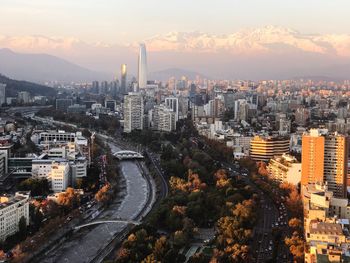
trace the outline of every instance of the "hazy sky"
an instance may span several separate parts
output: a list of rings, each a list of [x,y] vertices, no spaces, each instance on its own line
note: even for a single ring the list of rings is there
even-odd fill
[[[293,28],[303,33],[343,33],[350,34],[350,20],[349,16],[350,0],[123,0],[0,0],[0,34],[12,36],[29,35],[38,35],[68,37],[76,37],[86,41],[114,43],[125,43],[135,41],[139,41],[157,34],[163,34],[170,31],[200,31],[215,34],[222,34],[234,32],[242,28],[251,27],[259,27],[267,25],[276,25]]]

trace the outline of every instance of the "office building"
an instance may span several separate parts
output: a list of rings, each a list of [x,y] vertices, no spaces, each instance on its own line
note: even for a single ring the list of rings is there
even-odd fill
[[[73,103],[72,99],[56,99],[56,110],[62,111],[63,112],[67,112],[68,108],[73,105]]]
[[[26,224],[29,225],[29,193],[17,192],[14,196],[8,195],[0,196],[0,240],[4,242],[7,237],[16,233],[19,229],[19,221],[23,216],[26,220]]]
[[[6,84],[4,84],[0,83],[0,107],[4,104],[6,103]]]
[[[55,192],[60,192],[65,191],[69,184],[69,176],[70,170],[69,163],[65,161],[59,161],[51,159],[45,159],[41,160],[32,160],[32,171],[33,177],[42,178],[46,178],[51,184],[51,190]]]
[[[86,112],[86,107],[87,106],[78,104],[74,104],[70,106],[68,106],[67,111],[67,113],[69,113],[82,114]]]
[[[127,87],[127,66],[126,64],[122,64],[121,67],[121,80],[120,93],[122,94],[126,94],[128,92]]]
[[[281,156],[276,156],[272,159],[270,159],[269,164],[267,167],[267,169],[269,173],[270,178],[280,183],[288,183],[292,184],[296,186],[300,183],[301,177],[301,163],[297,161],[295,157],[288,154],[284,154]]]
[[[124,96],[124,132],[129,133],[133,130],[142,130],[144,126],[143,118],[144,112],[144,103],[142,95],[139,93],[128,93],[130,94]]]
[[[141,90],[142,89],[146,88],[147,84],[147,60],[146,47],[144,43],[143,43],[141,44],[140,44],[138,60],[138,86]]]
[[[250,156],[253,160],[258,161],[262,161],[267,162],[275,156],[280,156],[284,154],[289,153],[289,148],[290,142],[289,138],[285,137],[266,137],[256,136],[251,140],[250,145]]]
[[[335,197],[346,197],[346,191],[347,168],[348,156],[348,137],[336,133],[330,134],[325,130],[315,129],[311,129],[309,133],[304,134],[302,138],[302,178],[301,182],[302,186],[312,183],[323,183],[328,185],[328,189],[333,192]]]
[[[93,81],[92,84],[92,93],[98,94],[99,90],[99,82],[97,81]]]
[[[113,112],[116,110],[116,101],[114,100],[106,100],[105,103],[105,108],[111,109],[109,110]]]
[[[98,90],[98,94],[101,95],[107,95],[109,87],[108,82],[106,81],[102,81],[100,86]]]

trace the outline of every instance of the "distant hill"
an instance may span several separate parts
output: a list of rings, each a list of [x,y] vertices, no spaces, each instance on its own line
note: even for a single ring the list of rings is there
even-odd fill
[[[14,79],[25,79],[25,80],[43,83],[49,81],[82,81],[103,80],[111,78],[107,74],[96,72],[77,65],[57,57],[45,54],[28,54],[16,53],[8,49],[0,49],[0,72]]]
[[[55,96],[57,92],[53,88],[46,86],[38,84],[25,81],[20,81],[11,79],[5,76],[0,74],[0,83],[2,83],[6,84],[6,96],[8,97],[12,97],[17,96],[17,93],[21,91],[26,91],[33,95],[51,96]]]
[[[181,69],[177,68],[170,68],[168,69],[167,69],[150,73],[149,74],[148,79],[152,80],[167,81],[169,78],[174,77],[177,79],[179,79],[184,76],[188,78],[189,79],[194,79],[198,76],[202,78],[207,78],[207,77],[200,73],[188,70]]]

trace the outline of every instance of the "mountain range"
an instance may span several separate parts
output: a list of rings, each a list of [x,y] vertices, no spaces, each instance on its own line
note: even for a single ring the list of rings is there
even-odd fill
[[[19,91],[26,91],[30,93],[32,96],[37,95],[47,96],[51,97],[56,95],[56,90],[52,88],[47,86],[29,82],[27,81],[20,81],[12,79],[0,74],[0,83],[6,84],[6,97],[16,97]]]
[[[103,80],[110,77],[108,75],[90,70],[54,56],[45,54],[26,54],[16,53],[8,49],[0,49],[0,73],[8,76],[12,78],[36,82],[59,81],[91,81],[97,79]]]
[[[154,36],[144,40],[148,51],[148,63],[150,72],[159,71],[166,69],[189,69],[194,72],[200,72],[204,75],[215,78],[248,79],[282,79],[303,76],[322,76],[332,79],[350,79],[350,35],[342,34],[305,34],[292,29],[276,26],[267,26],[260,28],[244,29],[230,34],[218,35],[200,32],[173,32]],[[55,38],[43,36],[0,36],[0,47],[12,49],[17,52],[30,53],[44,53],[59,57],[71,66],[68,61],[80,65],[69,69],[67,73],[57,77],[57,72],[52,76],[51,67],[47,67],[41,79],[47,79],[55,77],[59,79],[65,78],[78,79],[89,75],[96,79],[100,72],[106,72],[110,79],[114,76],[119,77],[121,63],[127,63],[129,75],[134,75],[137,71],[137,43],[120,44],[88,43],[76,38]],[[6,66],[12,74],[17,73],[17,68],[13,64],[12,67]],[[4,68],[2,58],[0,53],[0,73]],[[67,66],[53,68],[59,70]],[[37,61],[32,66],[36,69]],[[40,60],[35,58],[40,63]]]

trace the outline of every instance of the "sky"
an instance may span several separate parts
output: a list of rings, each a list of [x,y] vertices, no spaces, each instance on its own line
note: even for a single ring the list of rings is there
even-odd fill
[[[350,7],[350,0],[214,0],[93,0],[0,0],[0,35],[14,36],[33,35],[38,35],[62,37],[73,37],[90,42],[117,43],[123,44],[146,39],[155,35],[162,34],[173,31],[187,32],[194,31],[206,32],[212,34],[227,34],[243,28],[259,27],[267,25],[276,25],[295,29],[303,33],[322,34],[350,34],[350,21],[348,14]]]

